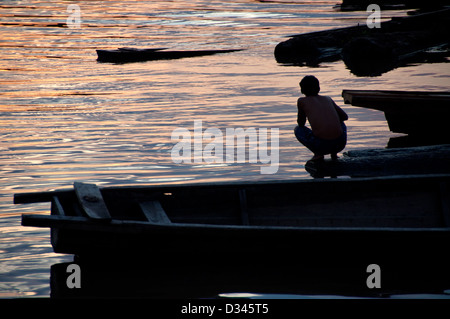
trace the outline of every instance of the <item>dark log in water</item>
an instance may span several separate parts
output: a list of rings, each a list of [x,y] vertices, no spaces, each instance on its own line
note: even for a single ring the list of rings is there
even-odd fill
[[[450,8],[438,11],[400,18],[395,18],[380,24],[380,28],[370,28],[364,25],[297,35],[277,45],[274,52],[277,62],[298,65],[317,65],[323,62],[336,61],[342,58],[348,67],[357,76],[376,76],[402,65],[413,62],[425,62],[438,59],[444,60],[449,55],[448,48],[450,41]]]
[[[375,1],[371,0],[343,0],[341,4],[337,6],[343,11],[355,11],[360,10],[365,11],[369,5],[375,3],[380,6],[381,9],[386,10],[404,9],[413,8],[421,8],[425,9],[436,8],[440,8],[448,4],[446,0],[431,0],[427,1],[419,0],[379,0]]]
[[[120,48],[116,50],[97,50],[98,60],[100,62],[126,63],[131,62],[139,62],[157,60],[166,60],[193,57],[203,56],[240,51],[239,49],[215,50],[199,50],[177,51],[164,51],[164,48],[143,49],[129,48]]]

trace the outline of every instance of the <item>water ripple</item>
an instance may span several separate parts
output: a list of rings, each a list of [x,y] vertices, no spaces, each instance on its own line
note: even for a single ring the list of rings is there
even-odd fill
[[[80,29],[67,28],[67,1],[2,1],[0,8],[0,160],[0,272],[2,276],[0,296],[49,296],[48,278],[50,265],[68,258],[53,253],[49,243],[48,230],[20,227],[20,213],[48,213],[49,203],[13,206],[13,193],[44,191],[71,187],[74,181],[92,182],[101,185],[168,184],[247,180],[311,178],[302,167],[311,154],[298,144],[291,132],[296,121],[296,100],[299,94],[298,81],[304,74],[315,73],[322,82],[323,93],[331,96],[342,106],[341,89],[346,88],[381,89],[387,87],[399,89],[448,89],[448,64],[423,65],[391,72],[379,78],[356,78],[340,63],[329,63],[315,69],[278,66],[273,57],[274,46],[288,35],[365,22],[365,12],[339,13],[331,9],[336,1],[279,1],[267,2],[239,0],[217,1],[96,1],[80,2],[82,23]],[[207,163],[175,164],[170,155],[175,142],[171,138],[172,131],[180,127],[193,131],[194,120],[203,120],[203,128],[280,128],[280,161],[278,173],[271,175],[260,175],[260,164],[242,163]],[[174,49],[208,49],[237,48],[246,50],[220,55],[170,61],[157,61],[119,65],[97,62],[95,48],[110,49],[119,47],[168,47]],[[391,136],[382,113],[344,105],[349,115],[349,149],[369,147],[384,147]],[[401,11],[384,14],[402,15]]]

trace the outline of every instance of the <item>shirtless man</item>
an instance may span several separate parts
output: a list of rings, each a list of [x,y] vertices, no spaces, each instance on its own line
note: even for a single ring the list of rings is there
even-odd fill
[[[305,76],[300,83],[301,91],[305,96],[298,99],[297,105],[298,107],[298,117],[297,121],[298,125],[294,131],[297,138],[301,143],[314,153],[312,160],[324,160],[324,155],[331,154],[332,159],[337,159],[337,153],[344,149],[347,141],[347,129],[344,123],[348,118],[347,114],[329,97],[319,95],[320,88],[318,79],[313,76]],[[305,126],[307,118],[311,129]]]

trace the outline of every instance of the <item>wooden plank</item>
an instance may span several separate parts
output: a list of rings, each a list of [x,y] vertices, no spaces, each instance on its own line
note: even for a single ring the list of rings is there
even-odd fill
[[[14,204],[25,204],[29,203],[46,202],[50,202],[54,196],[58,196],[67,194],[73,191],[71,190],[62,190],[60,191],[54,191],[40,192],[26,193],[22,193],[14,194]]]
[[[146,217],[149,222],[160,224],[171,224],[171,222],[161,205],[160,202],[155,200],[156,201],[149,201],[140,203],[140,206],[142,211]]]
[[[52,198],[51,207],[51,215],[65,216],[64,210],[57,196],[55,196]]]
[[[21,224],[22,226],[39,227],[51,227],[51,228],[55,227],[66,226],[71,224],[78,225],[84,225],[89,222],[89,218],[85,217],[62,216],[60,215],[46,215],[26,214],[22,214]]]
[[[78,200],[82,208],[88,217],[95,219],[104,220],[111,219],[109,212],[98,187],[94,184],[87,184],[83,183],[75,182],[74,187]]]

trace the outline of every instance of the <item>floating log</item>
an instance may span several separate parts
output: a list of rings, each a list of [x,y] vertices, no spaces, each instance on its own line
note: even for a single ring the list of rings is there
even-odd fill
[[[449,55],[448,48],[450,36],[450,8],[437,11],[424,13],[406,17],[393,18],[380,24],[380,28],[369,28],[365,24],[356,26],[296,35],[292,36],[287,40],[280,43],[275,47],[274,54],[277,62],[295,65],[317,65],[323,62],[336,61],[343,59],[347,66],[356,76],[376,76],[402,65],[413,62],[425,62],[429,59],[434,61],[439,57],[445,62],[445,57]],[[436,47],[440,50],[429,51]]]
[[[348,151],[344,153],[342,157],[337,160],[309,161],[305,164],[305,168],[312,176],[317,178],[330,176],[331,177],[345,176],[356,177],[368,177],[415,174],[419,175],[434,174],[450,174],[450,144],[439,145],[390,149],[373,149]]]
[[[390,129],[393,132],[410,134],[428,138],[441,140],[446,136],[448,141],[448,120],[450,117],[450,92],[391,91],[375,90],[342,90],[342,96],[345,103],[355,106],[368,108],[383,111]]]
[[[430,0],[426,1],[420,0],[377,0],[375,4],[379,5],[382,10],[389,10],[419,8],[427,9],[434,8],[434,9],[441,8],[449,3],[445,0]],[[373,0],[343,0],[341,5],[336,5],[343,11],[357,11],[359,10],[366,11],[369,5],[375,3]]]
[[[96,50],[98,57],[97,61],[102,62],[127,63],[128,62],[138,62],[155,60],[176,59],[191,57],[203,56],[240,51],[240,49],[212,50],[203,50],[181,51],[165,51],[165,48],[138,49],[134,48],[120,48],[116,50]]]

